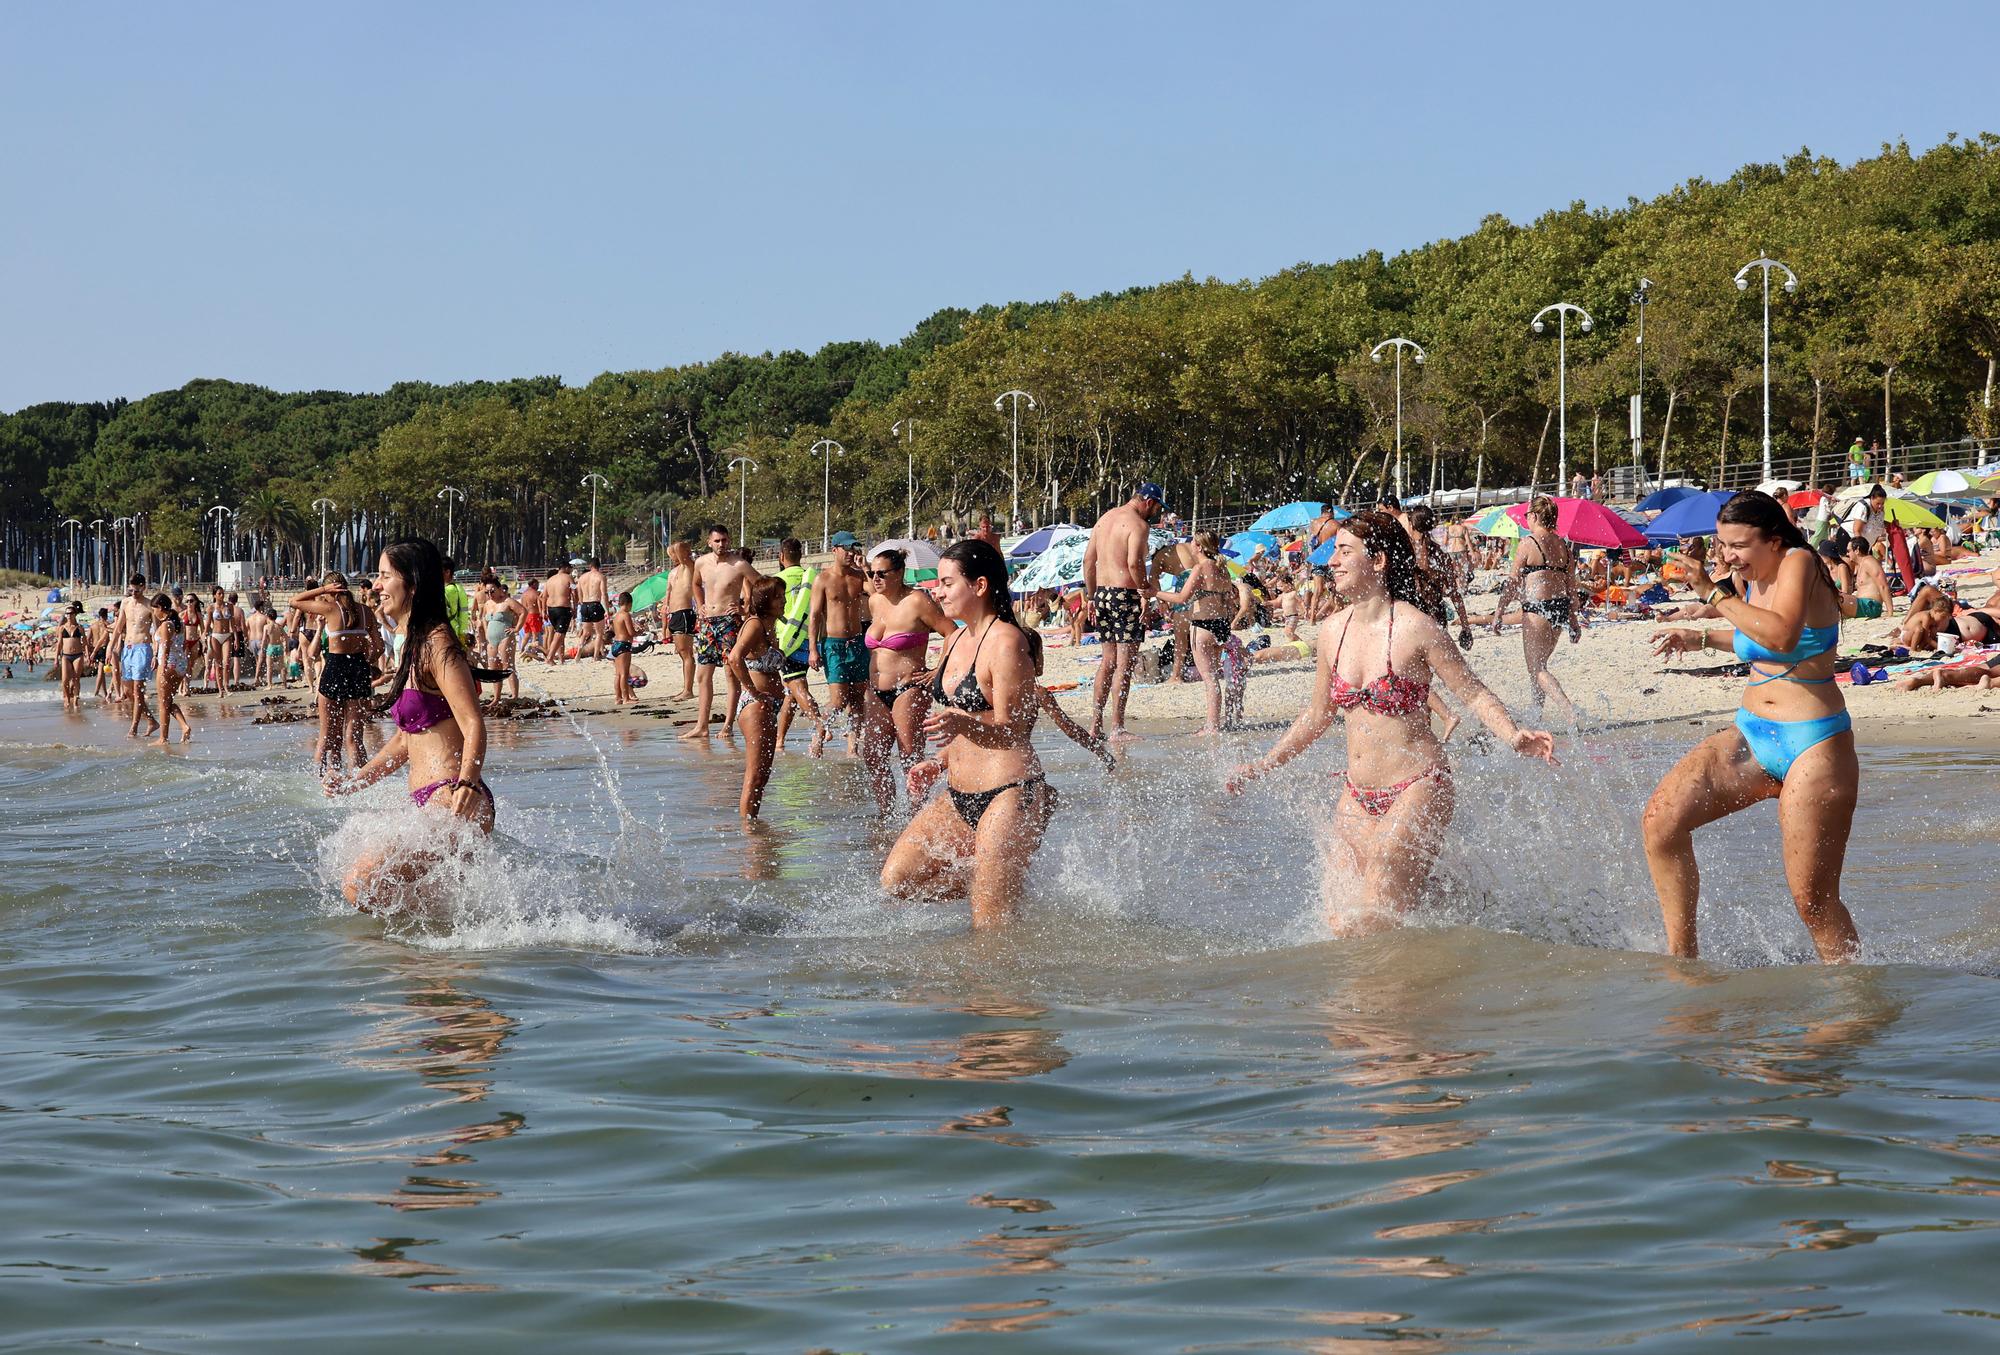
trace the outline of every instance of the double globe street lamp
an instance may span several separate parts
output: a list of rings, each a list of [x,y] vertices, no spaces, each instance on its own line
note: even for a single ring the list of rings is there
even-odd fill
[[[1532,323],[1533,332],[1538,335],[1545,333],[1545,317],[1552,312],[1557,313],[1559,334],[1559,385],[1558,408],[1559,438],[1559,464],[1557,482],[1557,495],[1564,494],[1568,483],[1566,429],[1566,331],[1568,314],[1575,313],[1580,317],[1579,332],[1589,334],[1595,322],[1581,306],[1563,300],[1545,307],[1534,316]]]
[[[1403,420],[1402,383],[1403,353],[1406,348],[1411,350],[1413,363],[1420,366],[1425,363],[1427,355],[1420,345],[1406,337],[1392,337],[1375,346],[1371,353],[1371,360],[1379,365],[1383,360],[1382,353],[1385,348],[1393,348],[1395,356],[1395,471],[1396,495],[1399,505],[1406,492],[1406,485],[1403,450]]]
[[[1796,293],[1798,286],[1798,278],[1787,265],[1761,254],[1735,274],[1734,281],[1739,291],[1747,291],[1750,272],[1754,269],[1762,272],[1763,350],[1763,419],[1762,480],[1769,481],[1772,477],[1771,403],[1770,398],[1770,328],[1771,272],[1774,268],[1784,274],[1783,289],[1789,293]]]

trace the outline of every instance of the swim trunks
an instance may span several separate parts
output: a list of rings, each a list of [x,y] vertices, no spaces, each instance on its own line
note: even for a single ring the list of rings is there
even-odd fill
[[[123,648],[121,659],[121,676],[124,681],[143,682],[150,680],[153,670],[153,650],[150,643],[127,643]]]
[[[695,659],[698,666],[718,667],[724,664],[735,643],[741,624],[740,618],[731,614],[700,618],[695,637]]]
[[[613,640],[608,648],[609,657],[615,658],[627,653],[631,652],[632,646],[630,642],[623,640]]]
[[[1098,586],[1092,597],[1095,614],[1095,629],[1102,644],[1141,644],[1145,638],[1144,614],[1138,589]]]
[[[606,615],[604,604],[592,601],[587,601],[580,604],[578,614],[579,620],[586,624],[593,624],[604,621]]]
[[[781,663],[779,674],[781,681],[786,682],[806,678],[809,671],[808,650],[802,647],[793,653],[785,655]]]
[[[869,664],[863,636],[825,637],[820,645],[828,683],[845,684],[865,682],[868,676]]]
[[[696,611],[692,608],[684,608],[669,612],[667,618],[667,631],[669,635],[694,634],[696,627]]]
[[[547,610],[549,628],[559,633],[565,632],[570,628],[573,616],[573,609],[569,607],[552,607]]]

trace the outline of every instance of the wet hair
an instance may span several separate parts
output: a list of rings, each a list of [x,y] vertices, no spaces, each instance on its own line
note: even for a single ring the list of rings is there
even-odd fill
[[[988,596],[994,601],[997,618],[1020,629],[1027,639],[1032,662],[1038,674],[1042,668],[1042,647],[1040,633],[1022,625],[1015,614],[1009,589],[1006,562],[996,547],[979,538],[966,538],[955,543],[941,554],[941,561],[951,561],[969,582],[983,578],[988,584]]]
[[[781,613],[784,598],[787,590],[783,579],[764,575],[752,582],[748,590],[748,611],[752,615],[769,619]]]
[[[448,620],[444,588],[446,562],[432,541],[413,537],[396,540],[383,550],[383,559],[403,581],[409,596],[409,608],[404,624],[404,641],[391,688],[380,704],[385,709],[402,694],[418,667],[418,655],[434,636],[441,633],[454,653],[460,652]]]
[[[1210,559],[1216,558],[1220,551],[1220,540],[1216,531],[1205,530],[1195,534],[1193,544],[1200,553]]]
[[[726,538],[730,535],[725,525],[717,523],[711,523],[701,532],[704,540],[719,533]]]
[[[1444,590],[1436,575],[1418,563],[1414,545],[1401,523],[1389,513],[1372,510],[1358,513],[1341,524],[1340,530],[1355,537],[1368,555],[1385,557],[1385,585],[1392,599],[1414,605],[1442,623],[1444,615]]]
[[[626,608],[630,608],[633,604],[633,596],[630,590],[617,594],[617,605]]]
[[[803,546],[801,541],[794,537],[787,537],[780,542],[779,553],[780,559],[795,564],[801,561],[803,553]]]
[[[1820,578],[1830,592],[1839,593],[1823,558],[1812,547],[1797,523],[1786,508],[1770,495],[1752,489],[1738,492],[1721,507],[1717,514],[1717,523],[1749,527],[1757,530],[1768,539],[1779,541],[1788,548],[1800,548],[1810,551]]]
[[[907,553],[902,550],[892,548],[879,550],[869,557],[869,563],[879,559],[888,561],[897,575],[901,576],[907,567]]]
[[[1434,511],[1427,505],[1418,505],[1409,509],[1407,515],[1410,529],[1420,534],[1425,534],[1432,530],[1436,521]]]
[[[1528,516],[1538,525],[1548,530],[1554,530],[1557,525],[1558,513],[1556,504],[1550,496],[1537,494],[1533,497],[1530,503]]]

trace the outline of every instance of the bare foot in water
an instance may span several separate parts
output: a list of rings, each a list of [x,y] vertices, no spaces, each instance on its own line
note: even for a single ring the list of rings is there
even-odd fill
[[[704,740],[710,738],[710,732],[706,726],[695,726],[678,737],[682,740]]]
[[[1110,731],[1109,738],[1112,743],[1128,743],[1140,741],[1142,736],[1133,733],[1121,727]]]

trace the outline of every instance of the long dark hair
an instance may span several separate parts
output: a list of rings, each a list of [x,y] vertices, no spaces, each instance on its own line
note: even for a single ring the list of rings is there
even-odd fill
[[[953,561],[967,580],[985,579],[988,584],[988,595],[994,602],[998,619],[1021,630],[1027,639],[1033,664],[1039,672],[1042,666],[1042,647],[1039,632],[1021,625],[1015,614],[1009,588],[1007,566],[998,549],[986,541],[976,538],[965,538],[955,543],[942,553],[941,560]]]
[[[1717,511],[1717,523],[1752,527],[1768,538],[1779,541],[1788,548],[1800,548],[1810,551],[1822,583],[1838,597],[1839,591],[1822,557],[1813,548],[1788,510],[1773,497],[1758,490],[1751,489],[1738,492]]]
[[[402,578],[410,596],[409,610],[403,624],[404,640],[392,686],[382,703],[385,708],[401,695],[417,668],[417,655],[434,632],[441,629],[456,650],[457,644],[450,628],[444,592],[444,561],[436,545],[427,539],[412,537],[397,540],[383,550],[384,561]]]
[[[1354,535],[1368,554],[1385,556],[1385,585],[1392,599],[1409,603],[1442,623],[1445,617],[1444,590],[1436,575],[1419,564],[1412,541],[1400,522],[1393,515],[1377,510],[1367,510],[1356,514],[1340,524],[1340,530]]]
[[[151,604],[154,608],[164,608],[166,612],[165,623],[171,636],[184,632],[183,623],[168,594],[160,591],[153,598]]]

